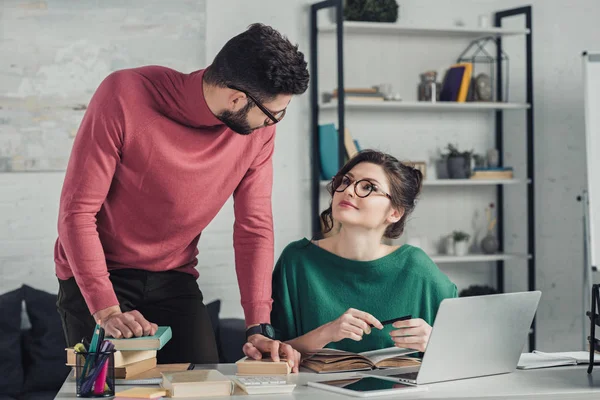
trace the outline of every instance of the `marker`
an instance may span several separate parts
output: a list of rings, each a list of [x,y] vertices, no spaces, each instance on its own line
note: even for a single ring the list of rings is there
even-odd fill
[[[385,326],[386,325],[392,324],[398,321],[402,321],[411,319],[412,317],[412,315],[406,315],[401,317],[400,317],[383,321],[381,321],[381,324]],[[375,326],[371,324],[370,326],[373,327]]]

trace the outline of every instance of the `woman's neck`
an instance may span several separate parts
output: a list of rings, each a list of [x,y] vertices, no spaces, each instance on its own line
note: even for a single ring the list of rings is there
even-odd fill
[[[349,231],[342,228],[338,234],[332,237],[328,247],[331,252],[341,257],[353,260],[362,261],[371,261],[382,257],[389,254],[390,247],[381,244],[382,235],[378,232],[361,232]]]

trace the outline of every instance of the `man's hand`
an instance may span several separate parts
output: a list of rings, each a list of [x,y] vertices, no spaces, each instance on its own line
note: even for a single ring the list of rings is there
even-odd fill
[[[295,350],[288,344],[275,340],[270,339],[260,334],[254,334],[248,338],[248,342],[243,347],[244,354],[249,357],[258,360],[262,359],[262,353],[270,353],[272,359],[276,362],[280,361],[280,355],[285,355],[289,366],[292,368],[292,372],[298,372],[299,365],[301,360],[301,354]]]
[[[392,331],[390,333],[396,347],[414,349],[424,353],[426,349],[432,328],[427,322],[420,318],[403,321],[398,321],[393,324],[393,327],[397,329]]]
[[[157,325],[146,320],[140,312],[136,310],[122,313],[119,306],[114,306],[99,311],[94,314],[94,318],[104,329],[107,335],[116,338],[127,338],[154,335],[158,329]]]

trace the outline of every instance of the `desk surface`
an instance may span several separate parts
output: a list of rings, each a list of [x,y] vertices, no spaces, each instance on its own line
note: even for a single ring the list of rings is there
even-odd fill
[[[545,399],[549,400],[568,399],[600,399],[600,368],[596,367],[591,375],[587,374],[586,365],[528,370],[517,370],[513,373],[455,381],[427,384],[429,391],[410,393],[394,396],[374,397],[383,399],[390,398],[415,399],[461,399],[484,398],[488,400],[503,399],[510,396],[510,400],[525,399]],[[334,378],[342,378],[354,375],[350,373],[342,374],[317,374],[305,372],[297,374],[291,374],[288,379],[297,385],[292,394],[268,395],[269,400],[318,399],[331,399],[354,398],[306,386],[306,381],[320,381]],[[75,392],[75,383],[71,378],[67,378],[56,398],[60,400],[77,398]],[[236,369],[235,364],[219,364],[217,365],[197,365],[196,368],[211,369],[217,369],[226,375],[235,375]],[[117,386],[117,391],[124,390],[128,386]],[[243,395],[236,395],[231,397],[247,397],[242,391]],[[255,395],[251,397],[258,399],[265,396]],[[218,397],[214,399],[223,399]]]

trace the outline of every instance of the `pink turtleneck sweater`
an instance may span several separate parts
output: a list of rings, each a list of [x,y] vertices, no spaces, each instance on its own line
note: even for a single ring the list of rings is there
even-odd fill
[[[247,324],[269,322],[271,306],[271,279],[274,245],[271,203],[272,179],[272,157],[275,134],[274,127],[262,128],[246,136],[233,132],[211,113],[203,94],[203,70],[186,75],[158,65],[114,72],[103,81],[92,98],[74,142],[61,195],[55,256],[56,274],[60,280],[75,277],[91,313],[119,304],[108,276],[111,270],[125,268],[159,271],[176,270],[197,276],[197,243],[202,232],[233,193],[235,218],[233,242],[238,280]]]

